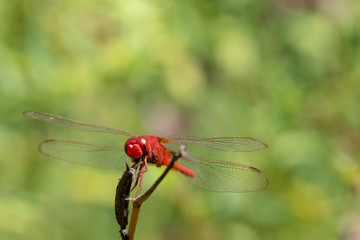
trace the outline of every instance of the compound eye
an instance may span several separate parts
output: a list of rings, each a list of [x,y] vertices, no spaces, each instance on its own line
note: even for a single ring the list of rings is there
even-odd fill
[[[143,154],[143,152],[140,146],[138,145],[140,144],[128,144],[126,147],[126,154],[133,159],[136,159],[140,158]]]

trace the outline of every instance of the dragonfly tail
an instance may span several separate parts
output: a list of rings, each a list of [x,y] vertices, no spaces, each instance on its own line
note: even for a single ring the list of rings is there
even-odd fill
[[[191,178],[195,177],[195,173],[190,169],[187,168],[183,166],[178,163],[175,163],[173,167],[173,169],[180,172],[185,175],[189,177],[193,177]]]

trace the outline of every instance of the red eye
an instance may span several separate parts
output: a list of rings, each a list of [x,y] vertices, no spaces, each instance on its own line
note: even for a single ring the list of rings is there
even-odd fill
[[[141,157],[143,155],[142,146],[141,146],[133,139],[128,139],[128,140],[125,144],[125,151],[128,156],[133,159],[137,159]]]
[[[130,144],[126,146],[126,151],[127,155],[133,159],[137,159],[141,157],[143,154],[143,152],[141,148],[138,144]]]

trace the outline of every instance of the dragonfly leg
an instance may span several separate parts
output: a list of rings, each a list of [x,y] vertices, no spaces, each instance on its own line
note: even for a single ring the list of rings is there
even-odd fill
[[[144,164],[143,162],[138,163],[140,164],[139,171],[136,177],[136,180],[134,185],[131,189],[130,191],[132,192],[136,187],[138,184],[140,175],[139,174]],[[137,165],[136,168],[138,167]]]
[[[146,156],[144,159],[144,165],[143,165],[145,169],[141,168],[139,171],[140,173],[140,170],[143,174],[144,173],[148,171],[147,158]]]
[[[142,187],[144,173],[148,171],[147,163],[147,159],[146,156],[143,160],[143,161],[140,166],[136,179],[136,181],[132,189],[131,190],[132,192],[139,183],[139,188],[137,192],[136,197],[138,196],[141,190],[141,186]],[[140,178],[140,182],[139,180]]]
[[[142,169],[146,167],[145,164],[141,166],[141,168],[138,173],[138,179],[136,180],[140,179],[139,183],[139,187],[137,192],[136,197],[138,196],[141,190],[143,181],[143,178],[145,171],[146,170]]]
[[[136,179],[134,186],[132,187],[130,191],[132,192],[134,189],[134,187],[135,189],[138,184],[139,176],[137,176]]]

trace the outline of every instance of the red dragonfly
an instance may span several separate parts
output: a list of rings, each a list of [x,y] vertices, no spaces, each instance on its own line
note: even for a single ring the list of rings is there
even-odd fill
[[[192,144],[223,151],[232,152],[244,152],[261,150],[267,148],[266,144],[256,139],[245,137],[227,137],[209,138],[185,136],[172,136],[164,137],[141,135],[137,135],[133,133],[119,129],[86,123],[42,112],[29,110],[24,112],[26,116],[56,125],[75,129],[83,131],[98,132],[125,135],[131,137],[125,142],[125,146],[103,145],[72,141],[58,140],[46,140],[40,144],[39,151],[47,156],[71,162],[102,168],[124,168],[126,158],[130,157],[133,162],[144,161],[144,163],[139,165],[138,177],[140,177],[140,188],[143,174],[147,169],[147,164],[153,164],[159,167],[168,165],[171,160],[172,152],[169,148],[164,146],[164,144],[177,143],[184,144],[191,147]],[[181,175],[187,181],[195,185],[212,191],[225,192],[248,192],[266,189],[268,185],[268,178],[259,170],[250,166],[237,163],[203,158],[187,155],[173,165],[173,169]]]

